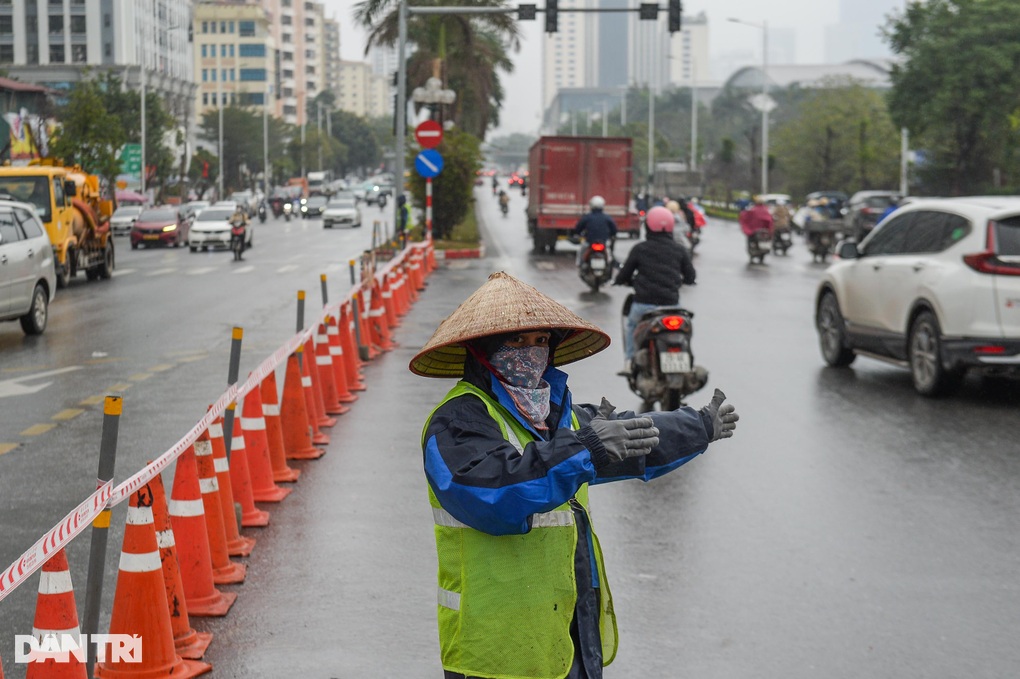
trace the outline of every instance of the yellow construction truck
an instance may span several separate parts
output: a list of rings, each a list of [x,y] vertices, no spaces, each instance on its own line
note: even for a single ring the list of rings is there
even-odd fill
[[[52,160],[44,159],[19,167],[8,166],[0,167],[0,196],[32,204],[44,223],[54,251],[58,287],[65,287],[78,272],[83,270],[88,280],[109,279],[114,269],[114,245],[109,223],[113,210],[112,202],[101,197],[98,177],[86,173],[79,167],[65,167]]]

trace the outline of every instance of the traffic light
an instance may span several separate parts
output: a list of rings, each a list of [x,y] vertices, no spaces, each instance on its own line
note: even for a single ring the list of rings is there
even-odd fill
[[[545,33],[555,33],[558,29],[558,0],[546,0],[545,15]]]
[[[518,7],[518,21],[531,20],[536,20],[537,6],[534,4],[520,4]]]
[[[639,20],[657,20],[658,16],[659,7],[657,3],[641,3],[639,6]]]
[[[682,20],[682,4],[681,0],[668,0],[668,29],[670,33],[678,32],[681,30]]]

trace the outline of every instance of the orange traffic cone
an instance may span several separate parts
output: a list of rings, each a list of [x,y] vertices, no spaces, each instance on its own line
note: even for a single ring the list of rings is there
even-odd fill
[[[395,279],[395,274],[391,271],[384,274],[381,286],[382,300],[387,322],[391,329],[399,325],[391,282]]]
[[[397,266],[390,273],[391,278],[390,287],[395,309],[397,316],[402,317],[408,312],[409,306],[406,295],[405,282],[402,270]]]
[[[349,408],[339,401],[335,379],[334,360],[330,352],[331,348],[329,344],[325,323],[320,323],[316,337],[315,350],[315,360],[319,378],[319,384],[326,415],[339,415],[348,412]]]
[[[327,415],[324,400],[322,394],[322,386],[318,364],[318,356],[313,339],[310,335],[304,346],[303,354],[307,359],[306,365],[308,374],[311,378],[311,387],[317,415],[317,423],[320,428],[325,428],[335,426],[337,419]]]
[[[194,447],[189,446],[177,460],[169,509],[186,603],[191,617],[218,617],[226,615],[236,599],[236,593],[225,593],[216,589],[213,579],[212,562],[202,494],[199,481],[196,457]]]
[[[255,506],[249,469],[247,451],[244,437],[241,430],[240,417],[235,417],[233,424],[231,455],[229,466],[229,474],[234,492],[234,500],[240,503],[242,508],[241,523],[242,527],[264,527],[268,525],[270,520],[269,512],[259,509]]]
[[[213,670],[211,665],[193,660],[185,660],[175,652],[171,620],[166,603],[166,595],[152,509],[153,493],[148,485],[131,495],[110,625],[110,634],[134,634],[140,636],[142,648],[140,662],[124,662],[117,658],[109,658],[95,667],[96,679],[144,679],[160,677],[175,679],[197,676]]]
[[[372,292],[371,297],[370,315],[374,330],[380,347],[384,351],[391,351],[396,345],[392,340],[392,338],[383,301],[381,286],[377,278],[373,278]]]
[[[327,445],[331,438],[319,429],[320,423],[320,417],[315,396],[313,380],[309,372],[310,355],[314,361],[314,353],[307,352],[304,346],[298,348],[302,387],[305,400],[308,424],[311,428],[312,442],[316,445]]]
[[[299,478],[301,471],[289,467],[286,462],[286,452],[284,444],[282,422],[280,416],[280,408],[275,373],[271,373],[260,383],[260,393],[262,400],[263,412],[266,423],[266,432],[272,467],[273,479],[276,483],[285,482],[294,482]]]
[[[239,521],[235,508],[235,495],[229,469],[229,464],[226,455],[223,432],[223,418],[221,417],[213,421],[206,432],[199,436],[199,440],[203,440],[207,437],[211,444],[217,481],[219,488],[218,492],[221,509],[221,513],[227,545],[227,551],[230,556],[249,556],[256,543],[256,538],[239,535]]]
[[[287,459],[317,459],[325,454],[324,450],[312,446],[312,429],[309,423],[306,400],[297,353],[293,353],[288,358],[284,383],[283,400],[281,406],[281,418],[283,439]]]
[[[331,315],[326,317],[326,334],[329,352],[332,359],[332,364],[334,372],[334,384],[337,394],[337,400],[342,404],[356,401],[358,397],[350,392],[348,385],[346,360],[344,356],[344,350],[342,345],[340,331],[337,318]]]
[[[361,333],[361,346],[367,353],[368,360],[373,360],[379,356],[381,351],[378,345],[378,339],[374,331],[369,315],[369,311],[365,297],[367,290],[362,286],[357,294],[355,299],[357,306],[355,312],[359,314]]]
[[[341,342],[343,347],[349,391],[365,391],[366,387],[361,377],[361,363],[358,353],[359,352],[354,323],[354,313],[352,301],[348,300],[341,308],[341,317],[339,325]]]
[[[79,625],[68,564],[64,549],[60,549],[52,555],[42,567],[40,576],[37,603],[32,633],[36,640],[41,642],[46,636],[53,636],[59,643],[63,635],[72,636],[77,643],[80,639]],[[51,657],[44,660],[28,663],[26,679],[86,679],[87,675],[84,652],[81,659],[69,652],[66,662]]]
[[[244,398],[241,426],[247,459],[253,499],[259,502],[278,502],[291,493],[291,489],[277,486],[273,479],[273,474],[266,429],[266,421],[263,415],[263,408],[259,389],[253,389]]]
[[[172,526],[161,476],[157,474],[149,484],[153,495],[152,509],[165,586],[167,604],[170,617],[175,649],[181,657],[191,659],[201,659],[212,640],[212,633],[198,632],[191,627],[180,571]]]
[[[226,536],[223,524],[222,504],[220,499],[221,493],[215,466],[213,448],[209,442],[199,439],[194,447],[210,549],[213,578],[215,584],[237,584],[244,581],[246,573],[245,565],[230,561],[226,544]]]

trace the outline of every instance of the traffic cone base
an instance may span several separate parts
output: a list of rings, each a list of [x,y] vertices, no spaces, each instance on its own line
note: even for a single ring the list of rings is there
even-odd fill
[[[200,599],[188,599],[187,602],[190,617],[222,617],[226,615],[236,600],[237,594],[233,592],[223,592],[219,590],[214,590],[214,594]]]
[[[313,460],[321,458],[325,453],[326,451],[320,448],[312,447],[299,451],[287,452],[286,458],[290,460]]]

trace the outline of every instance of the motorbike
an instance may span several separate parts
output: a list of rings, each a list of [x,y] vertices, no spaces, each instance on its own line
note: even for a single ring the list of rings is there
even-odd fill
[[[231,248],[234,257],[234,261],[239,261],[243,259],[242,255],[245,248],[246,227],[242,225],[233,225],[231,228]]]
[[[792,245],[792,234],[789,227],[778,227],[774,229],[772,239],[772,248],[775,253],[785,255]]]
[[[812,253],[812,261],[825,263],[829,255],[833,253],[836,240],[835,233],[827,230],[808,230],[807,235],[808,250]]]
[[[267,216],[267,211],[264,203],[259,205],[258,210],[258,217],[261,223],[265,223]]]
[[[293,203],[288,201],[283,204],[282,211],[285,221],[289,222],[291,218],[293,211]]]
[[[708,370],[695,364],[692,346],[694,312],[681,307],[671,306],[661,306],[646,312],[641,318],[634,332],[635,353],[627,377],[629,389],[642,399],[642,411],[656,410],[656,403],[661,410],[674,410],[684,405],[687,397],[705,386],[708,380]],[[633,298],[633,293],[626,298],[623,309],[624,329],[626,333],[626,321]]]
[[[592,292],[598,292],[601,286],[607,284],[611,281],[613,270],[613,259],[610,248],[604,243],[595,242],[586,245],[579,261],[579,276],[590,288]]]
[[[387,202],[387,198],[385,193],[381,193],[377,199],[377,203],[380,210],[385,209]]]
[[[509,211],[509,207],[508,203],[500,203],[500,207],[503,218],[507,216]]]
[[[690,253],[693,255],[696,248],[700,241],[700,227],[689,227],[686,231],[686,235],[687,239],[690,244]]]
[[[764,262],[764,257],[771,252],[772,246],[772,236],[767,229],[760,229],[747,238],[747,252],[752,264],[757,260],[759,264]]]

